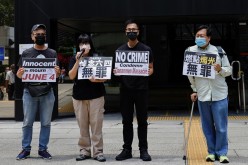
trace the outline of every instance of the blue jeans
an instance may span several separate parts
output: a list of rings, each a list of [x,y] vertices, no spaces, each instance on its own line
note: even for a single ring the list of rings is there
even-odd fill
[[[24,117],[22,131],[23,131],[22,144],[22,148],[25,150],[30,151],[31,149],[31,145],[33,128],[33,124],[35,120],[37,110],[39,109],[39,111],[41,126],[39,138],[39,150],[45,150],[47,149],[47,145],[49,141],[50,133],[51,120],[54,104],[55,98],[52,88],[51,90],[48,94],[38,97],[32,97],[29,92],[26,88],[24,88],[23,99],[23,109]]]
[[[228,101],[226,97],[225,99],[218,101],[205,101],[207,102],[198,101],[198,105],[201,118],[202,126],[203,131],[206,138],[208,149],[208,153],[210,154],[214,154],[218,156],[225,155],[227,155],[228,149],[227,127],[228,123]]]

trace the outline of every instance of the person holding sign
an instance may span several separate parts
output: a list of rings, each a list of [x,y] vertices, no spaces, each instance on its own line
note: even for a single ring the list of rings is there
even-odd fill
[[[80,51],[71,59],[69,66],[69,78],[74,81],[73,89],[73,93],[72,97],[75,114],[78,124],[80,131],[80,137],[78,143],[79,148],[80,146],[80,153],[76,160],[76,161],[80,161],[91,158],[91,144],[93,147],[93,158],[98,161],[101,162],[107,161],[103,154],[103,140],[102,129],[104,114],[104,104],[105,102],[104,97],[105,93],[105,88],[103,83],[107,79],[96,79],[91,69],[88,69],[81,74],[87,74],[91,73],[91,75],[88,79],[84,79],[82,75],[79,76],[79,70],[84,57],[93,56],[95,53],[92,41],[90,36],[86,34],[81,34],[78,39],[78,43]],[[91,128],[91,136],[90,133],[89,128]]]
[[[120,80],[121,84],[120,89],[120,102],[122,118],[123,128],[123,137],[124,143],[122,152],[116,156],[116,160],[121,161],[132,157],[133,126],[133,120],[134,106],[135,106],[138,125],[138,134],[139,142],[140,158],[144,161],[151,161],[151,157],[148,153],[147,130],[147,124],[148,96],[148,84],[149,76],[153,74],[153,56],[151,48],[144,44],[140,42],[137,38],[139,34],[139,27],[137,23],[133,20],[127,20],[125,24],[125,32],[128,39],[128,42],[119,47],[116,52],[115,61],[115,68],[113,71],[115,75],[120,75]],[[122,69],[118,68],[122,66]]]
[[[16,158],[18,160],[26,159],[30,154],[33,128],[33,124],[35,120],[36,114],[39,108],[41,127],[40,131],[39,144],[39,148],[38,155],[45,159],[51,159],[52,157],[47,150],[47,146],[49,141],[51,126],[51,121],[53,109],[55,98],[53,91],[51,82],[46,79],[36,79],[35,82],[30,80],[24,81],[23,100],[23,113],[24,115],[22,131],[23,131],[22,142],[22,150]],[[33,58],[35,62],[28,63],[33,65],[40,59],[52,59],[52,61],[56,61],[57,55],[56,51],[45,46],[46,36],[46,26],[42,24],[37,24],[32,27],[31,33],[31,37],[34,43],[34,46],[24,51],[23,52],[18,64],[19,68],[17,72],[17,77],[23,80],[24,75],[26,74],[32,73],[32,75],[38,75],[37,77],[41,77],[39,75],[42,75],[39,70],[47,70],[43,68],[49,63],[47,62],[39,62],[39,65],[32,67],[36,68],[31,72],[31,69],[28,70],[28,65],[23,65],[25,60],[23,59],[29,59],[29,62]],[[56,82],[56,78],[58,78],[60,73],[59,67],[53,62],[51,62],[52,66],[51,70],[54,74],[51,76],[52,82]]]
[[[196,32],[195,41],[196,45],[188,48],[186,51],[192,52],[196,52],[205,54],[207,53],[216,55],[216,61],[213,65],[215,72],[215,78],[213,79],[189,75],[188,76],[191,86],[193,90],[193,94],[191,94],[191,99],[194,103],[198,98],[198,105],[201,118],[202,126],[203,131],[206,138],[208,150],[208,154],[205,161],[209,161],[214,162],[217,158],[222,163],[228,163],[229,159],[227,158],[228,146],[227,130],[228,116],[228,88],[224,77],[230,76],[232,72],[232,68],[226,55],[221,58],[216,47],[210,44],[211,36],[211,28],[205,25],[203,25],[198,28]]]

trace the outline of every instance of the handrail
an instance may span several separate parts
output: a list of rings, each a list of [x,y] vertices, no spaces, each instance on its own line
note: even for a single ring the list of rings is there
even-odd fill
[[[237,75],[234,76],[234,72],[232,70],[232,74],[231,76],[233,80],[238,81],[238,94],[239,104],[239,108],[241,108],[241,97],[242,95],[243,102],[243,106],[244,112],[246,112],[245,91],[244,76],[243,70],[242,72],[241,69],[241,65],[239,61],[234,61],[230,64],[232,65],[232,69],[235,67],[233,67],[236,62],[238,65],[238,70]],[[241,79],[242,81],[242,94],[241,96],[240,89],[240,84],[239,80]]]

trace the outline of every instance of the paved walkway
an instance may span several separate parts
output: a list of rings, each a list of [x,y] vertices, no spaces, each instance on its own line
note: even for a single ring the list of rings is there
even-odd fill
[[[110,113],[105,115],[103,130],[104,136],[104,152],[107,160],[104,164],[117,164],[115,165],[124,164],[153,164],[184,165],[185,161],[182,159],[184,154],[183,145],[184,147],[184,126],[183,121],[177,120],[149,120],[148,133],[149,151],[153,160],[150,162],[144,162],[139,159],[138,143],[137,138],[137,132],[136,130],[137,126],[136,121],[134,122],[135,132],[133,147],[133,158],[128,160],[119,162],[115,160],[115,156],[121,151],[122,141],[122,130],[121,117],[119,113]],[[38,138],[40,125],[39,122],[35,122],[34,126],[31,158],[20,161],[15,160],[15,158],[21,149],[21,138],[22,134],[21,132],[22,122],[8,121],[9,120],[0,121],[0,146],[1,150],[0,159],[0,165],[12,165],[16,164],[21,165],[41,165],[45,164],[56,165],[62,165],[91,164],[102,164],[92,159],[81,162],[74,161],[78,151],[77,143],[79,135],[79,130],[75,118],[67,118],[53,121],[52,124],[52,131],[49,146],[49,150],[53,156],[52,160],[48,161],[38,158],[37,152]],[[243,121],[231,120],[229,123],[229,157],[231,162],[230,165],[246,165],[248,161],[248,127],[247,122]],[[202,151],[207,150],[203,146]],[[215,164],[219,164],[217,161]]]
[[[74,117],[70,118],[58,119],[52,122],[52,131],[49,146],[49,152],[53,155],[53,159],[48,161],[38,158],[37,149],[40,126],[39,122],[35,122],[34,126],[32,146],[31,158],[21,161],[14,160],[21,149],[22,126],[22,122],[18,122],[11,120],[0,120],[0,165],[12,165],[16,164],[21,165],[45,165],[43,164],[55,165],[100,164],[111,164],[115,165],[124,164],[136,165],[141,164],[152,164],[157,165],[161,164],[176,165],[184,165],[185,161],[182,159],[184,155],[184,137],[187,124],[185,121],[189,117],[177,116],[166,117],[165,111],[161,112],[157,112],[149,112],[148,140],[149,146],[149,152],[151,155],[153,160],[150,162],[143,162],[139,157],[137,134],[137,124],[135,119],[134,122],[135,134],[133,144],[133,158],[125,161],[116,161],[115,156],[120,153],[123,144],[122,137],[122,131],[121,116],[119,112],[105,114],[103,130],[104,138],[104,153],[107,159],[105,163],[98,162],[92,159],[81,162],[74,161],[79,152],[77,145],[79,134],[79,130],[76,121]],[[228,137],[229,143],[229,151],[228,155],[230,159],[230,165],[248,165],[248,123],[247,116],[229,117]],[[196,151],[195,145],[200,145],[200,150],[196,150],[199,152],[207,153],[204,140],[198,143],[200,134],[202,134],[199,122],[195,123],[198,128],[196,133],[193,128],[190,136],[193,146],[190,142],[191,151]],[[70,93],[71,84],[59,85],[59,98],[60,104],[59,108],[63,108],[71,99]],[[0,104],[0,115],[12,109],[10,105],[6,103],[9,101],[2,101]],[[200,158],[191,155],[187,163],[198,165],[202,164],[193,162],[203,162],[198,160],[204,159],[204,156]],[[219,162],[211,163],[204,163],[205,164],[220,164]]]

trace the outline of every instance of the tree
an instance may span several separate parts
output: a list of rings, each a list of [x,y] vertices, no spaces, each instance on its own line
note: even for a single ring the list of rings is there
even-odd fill
[[[8,26],[12,26],[13,28],[14,24],[14,0],[0,0],[0,26],[6,25]]]

